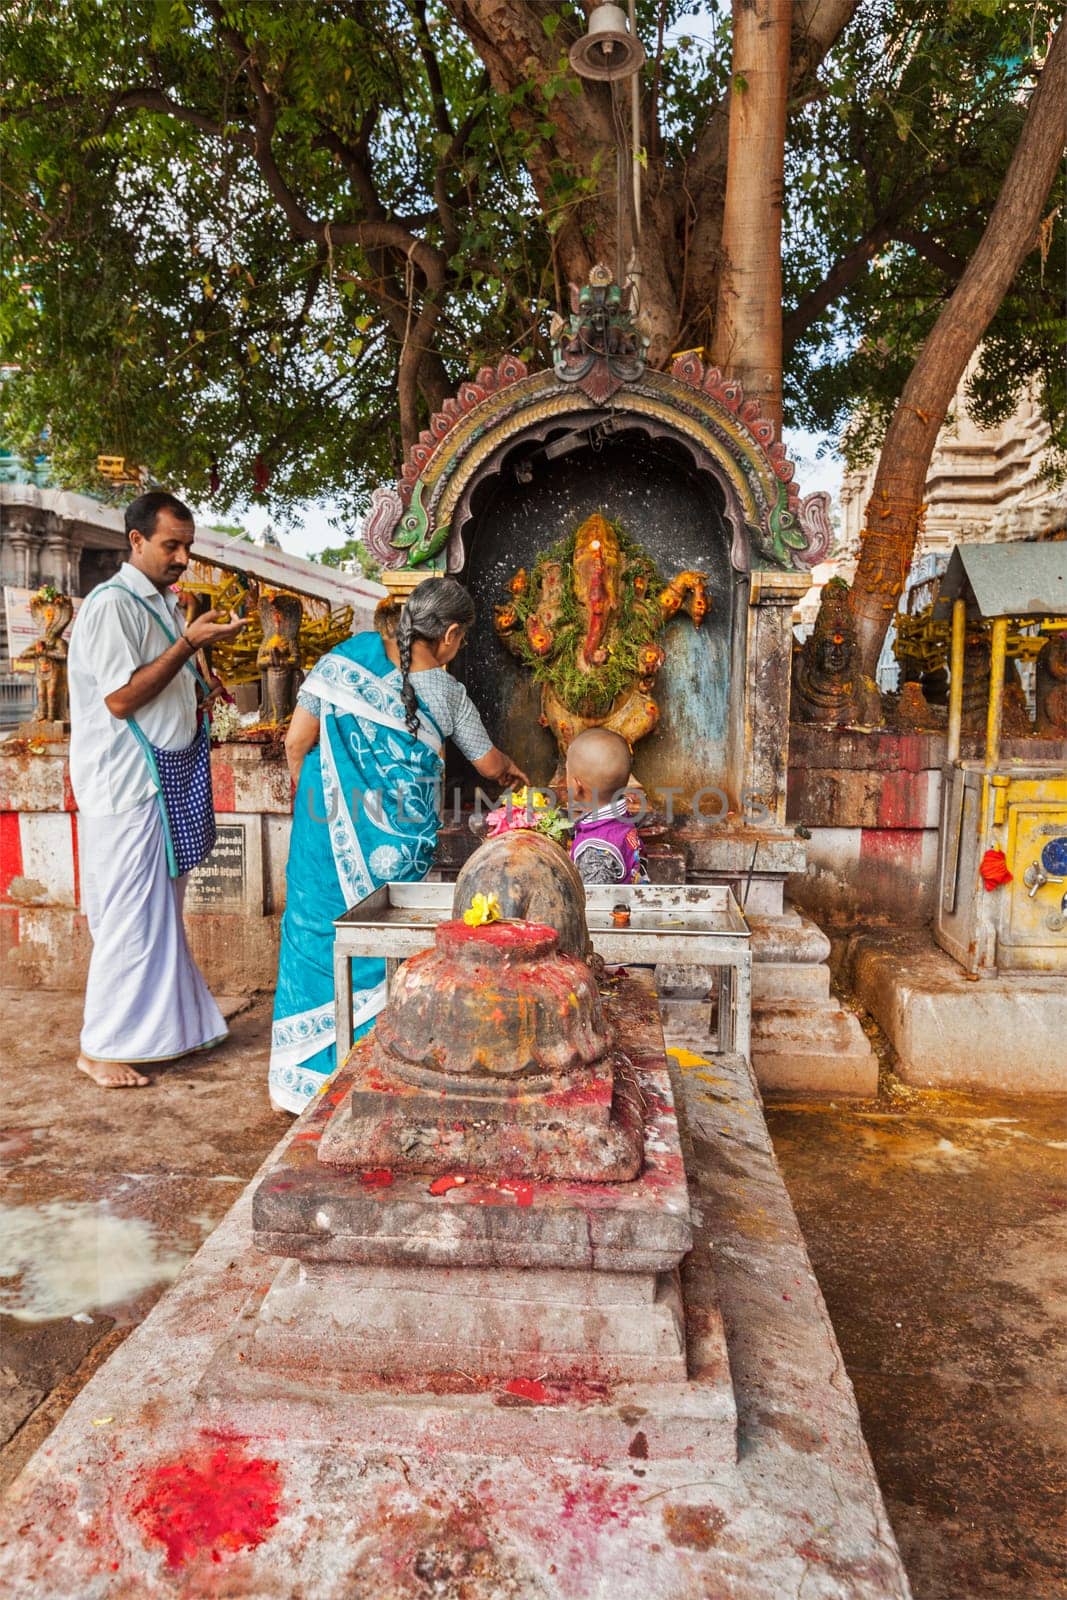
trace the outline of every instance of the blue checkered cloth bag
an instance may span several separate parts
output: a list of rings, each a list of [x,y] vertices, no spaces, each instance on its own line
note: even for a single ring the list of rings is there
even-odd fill
[[[176,878],[188,873],[210,854],[217,840],[211,777],[210,744],[210,724],[206,713],[201,710],[198,720],[198,731],[192,743],[183,749],[173,750],[153,746],[133,717],[127,718],[127,725],[140,745],[157,786],[157,798],[164,830],[169,876]],[[121,588],[142,607],[173,644],[178,638],[145,600],[116,579],[109,587]],[[197,669],[193,659],[182,668],[191,672],[200,689],[206,694],[209,687]]]
[[[169,833],[168,865],[172,877],[182,876],[201,863],[214,849],[217,834],[211,777],[209,722],[205,716],[200,719],[197,735],[192,744],[184,749],[168,750],[152,747],[160,789],[161,809],[165,815],[165,831]]]

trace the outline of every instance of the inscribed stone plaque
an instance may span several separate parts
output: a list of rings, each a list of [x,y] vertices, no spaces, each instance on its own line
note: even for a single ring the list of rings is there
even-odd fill
[[[249,913],[260,915],[264,911],[263,894],[262,826],[259,815],[218,815],[216,844],[210,856],[189,875],[184,909],[193,912]]]

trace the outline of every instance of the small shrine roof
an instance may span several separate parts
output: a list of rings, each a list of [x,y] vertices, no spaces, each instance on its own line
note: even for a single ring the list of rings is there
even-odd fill
[[[982,617],[1067,616],[1067,542],[1050,542],[1014,541],[987,545],[959,545],[953,552],[946,572],[940,583],[939,604],[959,598],[965,598]]]
[[[197,525],[192,552],[193,558],[206,564],[253,576],[270,585],[329,602],[332,606],[351,605],[356,629],[371,626],[376,604],[389,593],[385,586],[361,575],[347,573],[284,551],[275,545],[264,547]]]

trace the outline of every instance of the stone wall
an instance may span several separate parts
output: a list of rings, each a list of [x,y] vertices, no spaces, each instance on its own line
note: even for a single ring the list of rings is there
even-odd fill
[[[806,871],[788,879],[787,891],[792,901],[826,926],[846,926],[860,921],[884,919],[901,926],[922,926],[932,915],[936,880],[937,826],[945,742],[943,734],[858,733],[806,725],[792,726],[788,780],[787,820],[810,830]]]
[[[926,926],[933,917],[937,875],[938,825],[945,746],[944,733],[859,732],[793,724],[791,733],[788,774],[787,823],[809,830],[806,870],[786,879],[788,899],[828,929],[881,921],[904,929]],[[1016,739],[1002,741],[1003,758],[1048,762],[1052,746],[1048,740]],[[963,755],[969,758],[981,755],[979,741],[964,739]]]
[[[271,985],[276,969],[291,815],[289,776],[283,760],[266,757],[262,746],[222,745],[213,752],[213,780],[219,835],[215,856],[190,877],[186,900],[186,925],[192,951],[216,993],[244,993]],[[75,989],[84,984],[91,944],[81,901],[78,855],[78,817],[70,787],[65,745],[52,745],[46,754],[0,752],[0,982],[12,988]]]

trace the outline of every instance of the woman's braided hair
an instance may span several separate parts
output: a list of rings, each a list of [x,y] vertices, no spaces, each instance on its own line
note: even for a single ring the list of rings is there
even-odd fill
[[[427,579],[414,589],[403,608],[397,625],[396,638],[399,653],[406,726],[414,741],[418,737],[419,723],[417,698],[409,677],[413,642],[419,638],[433,645],[441,640],[453,624],[468,629],[475,619],[475,604],[467,591],[455,578],[445,577],[438,579]]]

